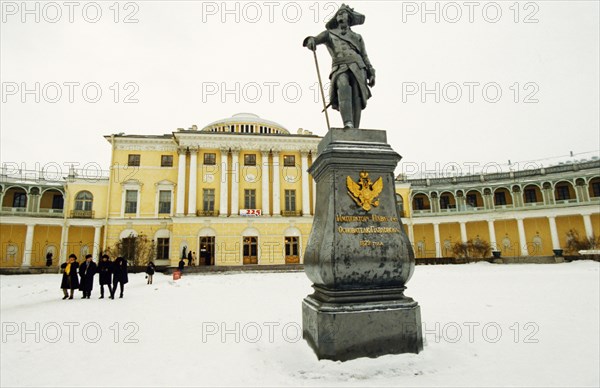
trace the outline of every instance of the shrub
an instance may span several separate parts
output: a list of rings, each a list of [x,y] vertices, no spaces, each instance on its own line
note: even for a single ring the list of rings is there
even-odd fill
[[[488,258],[491,254],[491,248],[490,244],[486,241],[479,239],[474,240],[470,238],[466,243],[458,242],[453,245],[452,250],[453,253],[456,258]]]
[[[141,234],[137,236],[132,235],[126,238],[123,238],[116,242],[113,246],[106,249],[105,253],[109,255],[113,261],[116,257],[120,256],[125,258],[130,266],[136,266],[145,265],[150,261],[155,260],[156,254],[156,247],[154,241],[149,239],[146,235]]]
[[[576,229],[570,229],[565,236],[567,236],[566,253],[570,255],[579,255],[578,250],[585,250],[596,249],[600,248],[600,237],[596,237],[593,233],[591,236],[581,237]]]

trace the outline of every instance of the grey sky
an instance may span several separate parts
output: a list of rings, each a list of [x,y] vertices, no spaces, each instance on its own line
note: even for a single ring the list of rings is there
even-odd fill
[[[241,112],[250,112],[279,123],[294,133],[301,127],[323,136],[327,130],[317,95],[316,73],[311,52],[301,46],[304,36],[321,33],[335,2],[242,2],[148,1],[126,2],[74,2],[71,24],[68,5],[27,2],[33,13],[24,15],[21,2],[2,1],[0,72],[3,90],[1,113],[1,160],[34,168],[36,163],[92,162],[108,168],[111,148],[101,136],[112,133],[162,134],[195,124],[200,128],[211,122]],[[426,2],[431,14],[424,14],[421,2],[370,1],[348,3],[367,18],[365,24],[352,28],[363,36],[371,60],[377,72],[377,82],[361,123],[363,128],[386,129],[391,146],[404,157],[403,161],[431,168],[454,161],[460,165],[526,161],[591,151],[585,157],[599,154],[599,1],[472,2]],[[331,61],[325,47],[318,47],[318,56],[323,77],[328,75]],[[96,104],[85,101],[81,88],[88,84],[86,98],[95,98],[94,81],[103,93]],[[33,94],[22,95],[22,86],[32,89],[39,81],[39,104]],[[338,111],[329,111],[333,127],[342,125]],[[439,82],[439,103],[434,93],[422,95],[420,88],[434,89]],[[48,102],[56,97],[57,84],[63,94],[57,103]],[[70,82],[75,83],[72,104],[68,98]],[[138,103],[123,102],[131,92]],[[123,23],[126,17],[137,23]]]

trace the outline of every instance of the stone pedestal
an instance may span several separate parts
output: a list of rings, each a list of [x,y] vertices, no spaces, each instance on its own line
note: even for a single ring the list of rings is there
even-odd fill
[[[417,353],[423,349],[419,303],[404,295],[405,286],[414,271],[414,253],[400,220],[395,201],[394,169],[401,158],[387,143],[385,131],[332,128],[319,145],[318,156],[309,170],[317,184],[315,216],[304,259],[305,271],[313,283],[314,292],[303,300],[303,335],[320,359],[344,360],[408,352]]]

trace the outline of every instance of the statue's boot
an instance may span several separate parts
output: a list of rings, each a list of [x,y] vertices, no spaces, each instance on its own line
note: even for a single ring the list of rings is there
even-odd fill
[[[354,128],[353,113],[352,104],[351,99],[347,98],[339,98],[339,108],[342,118],[344,124],[344,128]]]

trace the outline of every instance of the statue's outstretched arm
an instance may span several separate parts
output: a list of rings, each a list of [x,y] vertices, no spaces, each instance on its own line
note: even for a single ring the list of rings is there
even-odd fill
[[[303,43],[303,47],[307,47],[309,49],[313,51],[316,50],[316,46],[320,44],[324,44],[327,42],[329,35],[328,31],[324,31],[315,37],[310,36],[304,39]]]

